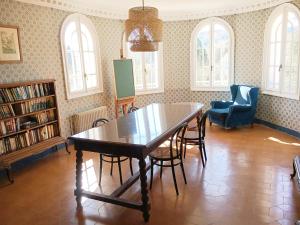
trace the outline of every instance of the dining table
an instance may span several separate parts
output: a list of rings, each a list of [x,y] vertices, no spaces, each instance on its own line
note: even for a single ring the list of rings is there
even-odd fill
[[[117,119],[113,119],[108,123],[98,127],[87,130],[69,137],[70,142],[73,143],[76,154],[76,187],[74,193],[76,200],[78,210],[82,209],[81,197],[84,197],[133,209],[140,210],[143,214],[143,218],[145,222],[149,221],[150,215],[150,206],[147,183],[147,171],[150,167],[146,162],[147,156],[164,142],[184,123],[188,123],[198,116],[201,116],[204,105],[200,103],[185,102],[178,104],[171,104],[153,103]],[[115,156],[123,156],[138,159],[139,170],[125,182],[114,190],[109,195],[85,190],[82,187],[82,174],[83,152],[91,152],[103,154],[111,154]],[[137,202],[127,199],[121,197],[134,183],[140,179],[140,184],[141,200]]]

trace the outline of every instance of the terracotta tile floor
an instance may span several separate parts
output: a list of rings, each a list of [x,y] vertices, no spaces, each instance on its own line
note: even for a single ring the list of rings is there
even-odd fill
[[[162,181],[160,180],[158,168],[154,175],[153,189],[150,193],[152,207],[149,225],[169,225],[218,224],[227,225],[294,224],[295,220],[300,218],[300,195],[295,183],[290,181],[289,176],[291,172],[292,159],[296,154],[300,154],[300,141],[291,137],[268,128],[257,125],[253,128],[248,128],[226,131],[214,126],[208,127],[207,142],[208,163],[206,169],[202,168],[197,149],[189,149],[185,164],[188,184],[184,185],[181,172],[178,167],[176,171],[180,194],[176,197],[170,169],[165,168]],[[15,172],[15,184],[6,186],[6,180],[1,178],[0,199],[0,224],[4,225],[77,224],[87,225],[92,224],[116,224],[129,225],[144,224],[141,212],[91,200],[83,199],[84,210],[82,215],[76,215],[76,206],[73,194],[75,182],[75,154],[67,155],[63,150]],[[84,185],[86,189],[99,191],[97,183],[99,165],[98,154],[84,154]],[[119,184],[117,169],[115,166],[113,178],[109,176],[109,166],[105,166],[101,192],[108,193]],[[123,196],[129,199],[139,200],[139,183],[137,183]],[[129,177],[128,163],[123,163],[124,178]],[[134,162],[134,169],[137,170],[137,162]]]

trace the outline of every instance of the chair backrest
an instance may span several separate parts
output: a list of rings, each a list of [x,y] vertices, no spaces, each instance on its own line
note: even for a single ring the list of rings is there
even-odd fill
[[[233,101],[235,105],[242,105],[249,104],[255,108],[256,108],[258,95],[259,88],[251,86],[243,85],[233,85],[229,88],[231,89],[232,101]]]
[[[100,118],[96,120],[95,120],[92,125],[93,128],[96,127],[102,126],[103,125],[109,122],[110,121],[104,118]]]
[[[133,106],[128,109],[128,113],[134,112],[135,111],[139,109],[138,107]]]
[[[175,157],[180,155],[178,154],[182,154],[183,146],[183,141],[184,137],[188,124],[187,122],[180,125],[172,135],[170,139],[170,151],[171,157],[174,157],[172,151],[174,148],[174,143],[176,146],[176,151],[177,155]]]
[[[202,115],[200,120],[199,121],[198,130],[199,128],[199,136],[202,140],[203,139],[205,138],[206,128],[206,122],[209,112],[209,110],[207,111]]]

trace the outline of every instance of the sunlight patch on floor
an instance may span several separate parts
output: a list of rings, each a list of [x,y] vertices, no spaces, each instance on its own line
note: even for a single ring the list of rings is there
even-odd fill
[[[269,137],[265,140],[271,140],[269,141],[278,142],[276,143],[287,145],[296,146],[300,147],[300,143],[291,142],[291,143],[283,141],[280,140],[280,139],[273,137]]]
[[[82,187],[85,191],[86,190],[93,192],[98,188],[98,182],[94,166],[93,158],[88,160],[82,163]],[[83,203],[87,200],[86,198],[82,198],[82,203]]]

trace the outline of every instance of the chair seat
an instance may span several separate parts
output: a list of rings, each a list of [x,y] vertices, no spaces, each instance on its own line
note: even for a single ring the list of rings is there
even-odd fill
[[[189,130],[188,129],[185,133],[184,139],[188,141],[196,141],[196,143],[199,139],[199,131]]]
[[[189,140],[194,140],[198,141],[199,139],[199,132],[197,131],[186,131],[184,138],[184,139]]]
[[[169,160],[171,159],[170,154],[170,148],[168,147],[158,147],[156,150],[150,153],[150,157],[157,160]],[[172,150],[173,154],[173,159],[178,157],[177,152],[175,148]]]
[[[111,162],[112,159],[113,158],[117,158],[118,156],[111,154],[105,154],[101,153],[102,157],[103,155],[103,160],[106,162]],[[121,156],[120,157],[120,162],[126,161],[128,158],[129,157]],[[114,163],[118,163],[118,160],[113,160],[112,162]]]
[[[219,115],[226,116],[229,114],[229,108],[219,109],[215,108],[211,108],[213,109],[210,109],[209,113],[211,114],[215,114]]]

